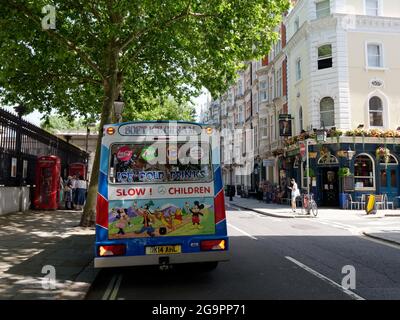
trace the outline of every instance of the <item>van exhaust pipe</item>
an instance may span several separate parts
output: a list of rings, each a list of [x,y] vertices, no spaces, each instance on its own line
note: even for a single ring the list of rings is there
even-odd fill
[[[159,269],[162,271],[166,271],[171,269],[172,267],[169,262],[169,257],[160,257],[159,260]]]

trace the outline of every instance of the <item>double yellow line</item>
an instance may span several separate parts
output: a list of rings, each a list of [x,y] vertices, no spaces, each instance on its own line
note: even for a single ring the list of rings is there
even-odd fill
[[[111,279],[110,283],[109,283],[107,288],[102,298],[102,300],[116,300],[116,299],[120,285],[122,281],[122,275],[120,274],[116,275],[114,275]]]

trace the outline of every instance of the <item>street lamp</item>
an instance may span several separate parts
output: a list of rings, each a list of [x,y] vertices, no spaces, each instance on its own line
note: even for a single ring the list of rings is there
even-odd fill
[[[346,155],[349,162],[349,169],[350,167],[350,163],[355,153],[355,151],[351,150],[350,145],[349,148],[346,152]]]
[[[124,106],[124,102],[122,98],[121,93],[119,93],[117,100],[114,101],[114,112],[116,117],[118,121],[118,122],[122,122],[122,114]]]
[[[90,134],[90,129],[91,127],[95,127],[97,125],[94,123],[88,123],[87,125],[86,140],[86,147],[85,149],[87,153],[88,151],[88,142]]]

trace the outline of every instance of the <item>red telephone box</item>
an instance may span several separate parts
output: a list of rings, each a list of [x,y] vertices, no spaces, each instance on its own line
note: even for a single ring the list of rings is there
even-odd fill
[[[37,209],[58,209],[60,200],[60,190],[61,186],[60,184],[61,162],[59,157],[55,156],[42,156],[38,157],[36,167],[36,184],[34,202],[34,207]]]
[[[71,163],[70,165],[69,163],[69,168],[68,175],[70,176],[74,176],[74,175],[78,177],[81,175],[85,178],[86,178],[86,165],[83,163]]]

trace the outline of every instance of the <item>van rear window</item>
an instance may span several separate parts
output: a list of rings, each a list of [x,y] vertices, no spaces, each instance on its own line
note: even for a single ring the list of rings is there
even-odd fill
[[[211,158],[209,142],[167,142],[163,141],[157,142],[148,142],[116,144],[111,145],[111,152],[109,174],[110,183],[122,184],[131,183],[154,183],[177,182],[207,182],[212,180]]]

